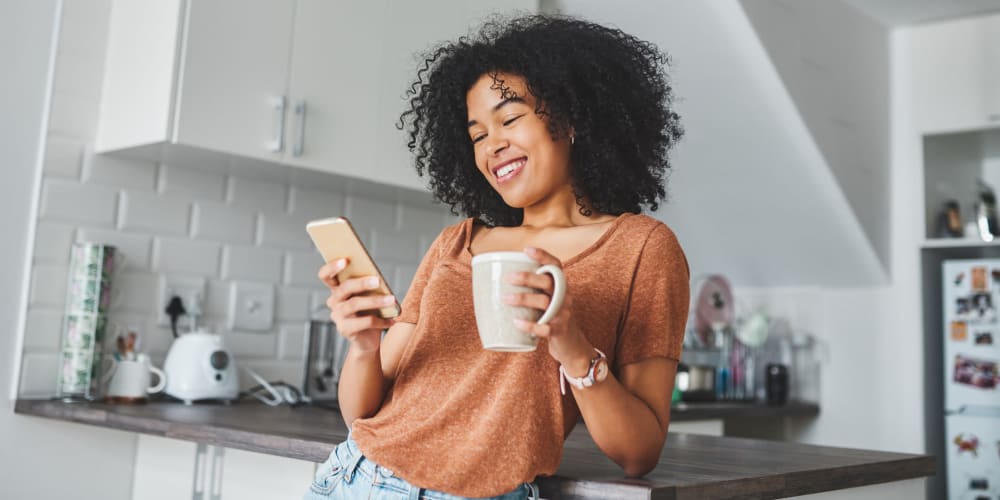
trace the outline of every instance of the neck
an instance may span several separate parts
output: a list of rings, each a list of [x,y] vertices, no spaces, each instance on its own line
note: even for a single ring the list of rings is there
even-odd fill
[[[571,227],[605,221],[609,217],[591,209],[592,215],[586,216],[580,213],[580,207],[577,203],[576,197],[571,186],[567,187],[553,194],[548,198],[524,209],[521,227],[538,229],[552,227]],[[586,207],[590,208],[589,200],[582,200]]]

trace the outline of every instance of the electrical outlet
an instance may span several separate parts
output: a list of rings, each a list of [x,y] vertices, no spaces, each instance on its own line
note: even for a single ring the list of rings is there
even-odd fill
[[[170,326],[170,319],[165,310],[170,299],[175,295],[181,298],[185,308],[189,311],[198,311],[202,310],[206,289],[206,281],[205,277],[191,276],[161,275],[159,285],[159,292],[157,302],[154,306],[157,313],[157,321],[160,326]],[[188,324],[189,318],[182,317],[180,324]],[[198,298],[199,304],[191,304],[192,297]]]
[[[273,285],[264,283],[234,282],[231,284],[228,329],[233,330],[256,331],[270,331],[273,325],[275,294]]]

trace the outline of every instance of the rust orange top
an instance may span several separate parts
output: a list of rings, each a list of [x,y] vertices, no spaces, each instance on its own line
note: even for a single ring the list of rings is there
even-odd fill
[[[540,475],[552,475],[560,463],[564,440],[580,414],[571,393],[560,396],[558,363],[549,355],[544,338],[533,353],[506,353],[483,350],[477,331],[472,298],[470,242],[474,220],[468,219],[443,230],[422,260],[403,304],[399,321],[416,324],[402,355],[395,381],[376,416],[353,422],[352,434],[365,456],[416,486],[468,497],[501,495]],[[686,258],[672,231],[663,223],[646,215],[622,214],[596,243],[563,263],[568,292],[573,295],[573,317],[592,344],[607,354],[614,374],[621,366],[652,357],[679,359],[689,303],[689,271]]]

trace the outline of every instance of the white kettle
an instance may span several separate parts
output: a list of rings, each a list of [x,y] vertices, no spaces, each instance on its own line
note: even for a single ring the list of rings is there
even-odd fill
[[[174,340],[167,354],[164,365],[167,383],[165,390],[166,394],[179,399],[188,405],[197,400],[217,400],[232,401],[239,397],[239,382],[233,357],[225,347],[220,335],[199,330],[181,335]]]

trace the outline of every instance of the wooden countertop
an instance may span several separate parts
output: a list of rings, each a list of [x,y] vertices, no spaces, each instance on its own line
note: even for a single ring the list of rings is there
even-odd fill
[[[619,468],[599,451],[581,424],[567,440],[563,460],[556,476],[537,480],[544,497],[551,499],[607,498],[708,499],[749,498],[779,498],[934,475],[935,464],[932,456],[869,451],[769,441],[670,433],[657,468],[642,479],[625,479]],[[76,422],[318,462],[324,461],[333,447],[348,435],[338,411],[308,407],[269,407],[256,403],[240,403],[229,406],[202,404],[190,406],[169,402],[130,406],[23,399],[16,402],[15,413]]]

